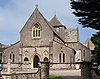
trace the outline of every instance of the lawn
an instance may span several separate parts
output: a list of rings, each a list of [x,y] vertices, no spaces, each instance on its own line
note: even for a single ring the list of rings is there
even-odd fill
[[[60,76],[50,75],[50,78],[48,79],[62,79],[62,77]]]

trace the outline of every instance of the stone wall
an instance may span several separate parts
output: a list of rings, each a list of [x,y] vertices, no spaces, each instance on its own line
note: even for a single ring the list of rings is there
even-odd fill
[[[51,63],[50,66],[50,70],[65,70],[65,69],[67,70],[71,69],[75,69],[75,64],[71,63],[53,63],[55,64]]]
[[[2,74],[4,79],[49,79],[49,68],[50,64],[49,66],[50,62],[48,61],[43,61],[42,63],[41,61],[41,66],[37,69],[39,70],[33,70],[35,69],[32,70],[28,69],[30,70],[22,71],[24,70],[16,71],[12,71],[14,72],[10,71],[9,73],[5,72],[6,73],[2,72]]]
[[[79,63],[81,64],[81,79],[91,79],[92,73],[91,75],[92,63],[90,62],[83,62]]]

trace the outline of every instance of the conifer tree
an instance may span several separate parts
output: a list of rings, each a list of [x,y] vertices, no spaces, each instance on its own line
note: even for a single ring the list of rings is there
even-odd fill
[[[92,38],[91,36],[91,41],[94,43],[95,47],[94,52],[96,56],[96,61],[97,59],[98,64],[100,64],[100,32],[95,33],[97,34],[93,34]]]
[[[98,31],[95,35],[94,33],[92,37],[91,36],[91,41],[94,43],[95,47],[94,53],[96,54],[96,58],[98,63],[100,64],[100,5],[100,0],[71,0],[71,3],[70,3],[72,7],[73,10],[74,8],[74,10],[73,14],[77,17],[78,17],[79,24],[82,24],[83,27],[89,27],[94,29],[99,30],[99,33]]]
[[[88,27],[98,30],[100,30],[100,0],[71,0],[71,5],[73,10],[74,8],[74,10],[73,14],[78,17],[78,20],[80,24],[82,24],[83,27]]]

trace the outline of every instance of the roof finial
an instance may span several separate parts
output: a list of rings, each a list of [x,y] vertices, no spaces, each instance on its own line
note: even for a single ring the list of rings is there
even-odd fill
[[[36,4],[36,9],[38,9],[38,4]]]
[[[56,15],[56,9],[55,11],[55,17]]]

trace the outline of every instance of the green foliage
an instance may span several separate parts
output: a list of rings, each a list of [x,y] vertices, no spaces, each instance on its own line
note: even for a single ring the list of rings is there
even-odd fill
[[[2,55],[2,53],[0,53],[0,58]]]
[[[72,7],[72,9],[74,9],[73,15],[74,14],[77,18],[78,16],[78,20],[80,24],[82,24],[83,27],[88,27],[98,30],[100,30],[100,0],[71,0],[71,3],[70,3]],[[98,34],[93,34],[92,38],[91,36],[91,41],[94,43],[95,47],[94,53],[96,54],[96,58],[98,63],[100,64],[100,31],[98,32],[96,33]]]
[[[80,24],[82,24],[83,27],[88,27],[98,30],[100,30],[100,0],[71,0],[71,3],[70,3],[72,7],[72,9],[74,9],[73,15],[74,14],[77,18],[78,16],[78,20]]]
[[[95,34],[93,34],[92,38],[91,36],[91,41],[94,43],[95,47],[94,51],[96,56],[97,61],[100,65],[100,31]]]
[[[0,52],[3,52],[4,48],[0,48]]]
[[[62,77],[60,76],[50,75],[50,78],[48,79],[62,79]]]

